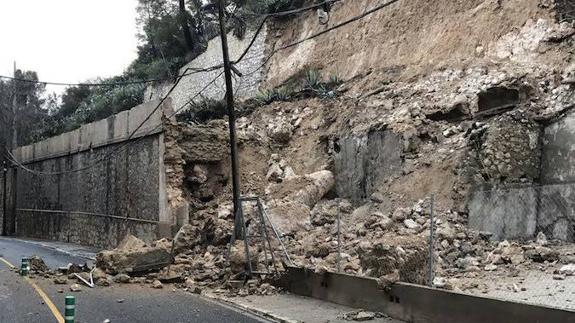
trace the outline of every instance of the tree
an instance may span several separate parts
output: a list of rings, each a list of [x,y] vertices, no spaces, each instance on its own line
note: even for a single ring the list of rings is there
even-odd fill
[[[177,75],[181,67],[205,51],[210,40],[219,34],[217,11],[218,0],[138,0],[137,12],[138,40],[137,57],[122,75],[104,79],[98,79],[93,82],[111,83],[152,79],[169,79]],[[72,130],[86,123],[99,120],[142,103],[146,84],[136,84],[100,87],[77,86],[67,88],[59,101],[54,95],[42,99],[44,89],[42,85],[35,86],[30,83],[19,98],[26,107],[26,115],[19,127],[23,129],[21,141],[38,140]],[[286,10],[303,5],[304,0],[228,0],[226,6],[227,30],[233,30],[236,36],[243,37],[248,22],[256,23],[252,13],[263,14],[280,10]],[[0,112],[0,123],[9,111],[4,107],[12,107],[8,99],[2,97],[3,93],[9,95],[10,82],[0,82]],[[34,72],[29,72],[25,77],[38,79]]]
[[[185,5],[185,0],[179,0],[179,8],[178,17],[183,33],[186,43],[188,51],[193,52],[195,49],[196,45],[189,26],[188,22],[190,18]]]
[[[44,125],[45,120],[48,116],[48,110],[44,107],[45,101],[45,85],[38,83],[13,80],[7,81],[0,81],[0,130],[0,142],[2,150],[14,148],[11,144],[12,122],[16,116],[17,145],[24,145],[36,140]],[[33,71],[25,71],[17,70],[15,74],[16,78],[33,81],[38,81],[37,73]],[[15,101],[16,105],[16,115],[13,114],[12,108]]]
[[[69,117],[74,114],[82,103],[89,97],[92,92],[91,88],[88,86],[75,86],[67,88],[62,96],[62,102],[57,110],[54,115],[61,118],[65,118]]]

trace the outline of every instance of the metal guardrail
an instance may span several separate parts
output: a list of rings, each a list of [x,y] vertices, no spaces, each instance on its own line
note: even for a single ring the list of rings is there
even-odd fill
[[[31,209],[17,208],[16,211],[23,212],[45,213],[48,214],[74,214],[101,217],[109,218],[119,220],[137,222],[158,225],[159,221],[131,218],[124,217],[113,215],[89,212],[77,211],[50,210],[35,209]]]

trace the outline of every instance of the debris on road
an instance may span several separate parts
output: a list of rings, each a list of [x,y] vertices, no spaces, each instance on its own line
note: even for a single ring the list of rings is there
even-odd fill
[[[162,289],[163,287],[163,283],[158,280],[154,280],[152,284],[152,287],[156,289]]]
[[[353,311],[341,314],[338,318],[349,321],[368,321],[373,320],[377,318],[381,318],[386,317],[383,313],[373,312],[361,310],[355,310],[357,311]]]
[[[75,283],[70,286],[70,291],[74,292],[78,292],[82,291],[81,287],[79,287],[81,286]]]
[[[50,270],[41,257],[37,256],[33,256],[29,258],[29,263],[30,269],[32,272],[41,273],[49,272]]]
[[[115,249],[98,253],[96,259],[96,266],[110,274],[127,273],[139,273],[161,269],[167,266],[173,262],[173,258],[166,249],[159,247],[142,246],[138,239],[129,234],[120,245]]]

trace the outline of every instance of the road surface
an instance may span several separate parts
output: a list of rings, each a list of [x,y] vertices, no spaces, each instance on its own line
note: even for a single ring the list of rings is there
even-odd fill
[[[0,238],[0,323],[38,323],[61,322],[64,311],[64,295],[74,295],[76,299],[76,322],[104,322],[107,318],[111,323],[120,322],[229,322],[267,322],[259,318],[185,292],[174,290],[168,286],[160,290],[134,285],[127,285],[107,287],[98,287],[93,289],[83,286],[80,293],[69,293],[69,286],[53,284],[51,280],[43,279],[28,279],[17,274],[10,266],[20,266],[21,258],[36,255],[41,256],[50,267],[64,266],[71,262],[80,263],[86,262],[87,259],[71,255],[37,244],[15,239]]]

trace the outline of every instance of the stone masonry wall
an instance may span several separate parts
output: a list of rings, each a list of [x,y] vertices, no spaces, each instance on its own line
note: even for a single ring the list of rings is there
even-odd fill
[[[36,174],[19,168],[16,184],[16,234],[20,236],[65,241],[106,248],[115,246],[128,232],[148,241],[156,239],[162,224],[171,225],[172,221],[169,210],[165,210],[166,203],[163,161],[162,113],[166,110],[171,111],[168,103],[151,117],[128,143],[126,139],[156,106],[158,102],[150,102],[104,120],[83,126],[78,130],[28,146],[19,148],[14,152],[17,159],[28,168],[42,172],[59,172],[87,167],[81,171],[55,175]]]
[[[234,74],[234,91],[236,97],[252,97],[257,95],[265,68],[258,69],[264,63],[265,53],[266,28],[265,26],[243,60],[235,66],[244,76],[240,77]],[[201,91],[211,81],[223,71],[223,69],[184,76],[170,96],[173,102],[174,109],[184,106],[188,100]],[[179,73],[182,74],[188,68],[204,68],[224,63],[222,57],[221,38],[217,37],[209,41],[207,50],[195,59],[180,69]],[[236,38],[232,33],[228,34],[228,43],[231,60],[236,60],[245,51],[254,35],[255,31],[248,31],[243,39]],[[218,77],[217,81],[202,92],[202,96],[196,98],[195,101],[200,101],[202,97],[217,100],[223,99],[225,94],[225,81],[223,74]],[[158,99],[165,95],[174,84],[170,82],[148,88],[145,95],[145,100]]]

